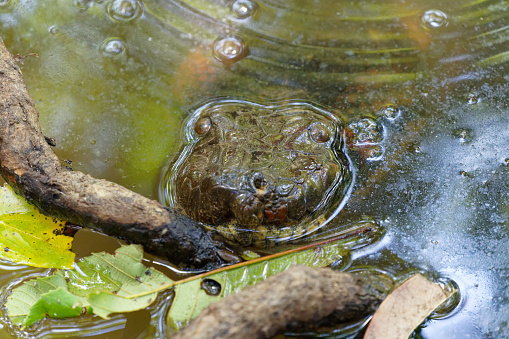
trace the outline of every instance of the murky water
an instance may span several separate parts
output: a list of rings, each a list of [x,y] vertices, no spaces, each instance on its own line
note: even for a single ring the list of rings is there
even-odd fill
[[[55,151],[75,169],[117,182],[156,200],[161,170],[178,147],[182,120],[194,109],[205,103],[226,98],[244,99],[257,102],[300,100],[328,107],[348,124],[367,118],[377,120],[384,127],[383,155],[372,157],[355,150],[351,155],[359,170],[356,187],[347,206],[333,226],[368,215],[380,221],[388,233],[379,244],[354,253],[351,265],[373,265],[395,276],[418,269],[445,281],[455,281],[463,299],[447,318],[429,320],[419,333],[425,338],[509,337],[509,273],[509,111],[508,82],[509,2],[501,0],[398,1],[204,0],[167,0],[55,1],[0,0],[0,33],[13,54],[37,53],[39,57],[27,57],[22,69],[31,93],[40,111],[43,132],[57,141]],[[116,316],[108,324],[95,319],[81,319],[82,333],[74,332],[76,321],[46,321],[31,334],[38,337],[89,336],[100,338],[134,338],[158,336],[158,308],[164,300],[148,311]],[[117,242],[90,232],[82,232],[75,244],[81,253],[113,248]],[[20,278],[40,271],[2,262],[0,284],[5,286]],[[14,337],[3,324],[0,337]]]

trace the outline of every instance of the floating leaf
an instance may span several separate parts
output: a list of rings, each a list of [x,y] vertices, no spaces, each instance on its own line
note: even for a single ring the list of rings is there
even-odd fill
[[[0,258],[19,263],[37,267],[56,268],[71,268],[74,261],[74,254],[70,250],[71,248],[72,238],[62,234],[64,227],[63,222],[43,215],[33,206],[26,202],[22,197],[15,194],[11,187],[6,185],[0,188]]]
[[[173,281],[160,272],[152,268],[148,268],[141,263],[143,259],[143,251],[141,246],[136,245],[123,246],[116,250],[114,255],[103,253],[95,253],[88,257],[82,259],[77,265],[79,269],[72,271],[66,271],[66,276],[69,280],[69,290],[78,295],[86,293],[94,313],[104,318],[108,317],[110,313],[129,312],[145,308],[155,301],[158,292],[172,286]],[[87,292],[83,292],[84,286]]]
[[[72,317],[80,314],[85,303],[67,291],[66,281],[61,275],[52,275],[23,282],[20,286],[16,287],[9,296],[5,305],[10,319],[15,325],[29,326],[42,319],[48,314],[53,317],[63,318],[64,317]],[[66,307],[69,303],[71,307]]]
[[[14,324],[29,326],[47,316],[54,318],[62,318],[80,316],[84,308],[87,313],[93,313],[105,318],[114,312],[128,312],[142,309],[148,306],[156,299],[158,291],[172,287],[174,282],[157,270],[145,267],[141,262],[143,258],[143,252],[140,245],[130,245],[119,248],[114,255],[104,253],[95,253],[88,257],[81,259],[76,265],[75,270],[57,270],[54,275],[30,280],[13,289],[6,302],[7,314]]]
[[[177,331],[183,328],[193,319],[197,317],[202,310],[212,303],[216,302],[228,295],[236,293],[246,287],[257,283],[271,276],[284,271],[293,265],[299,264],[314,267],[325,267],[347,256],[352,245],[352,236],[355,240],[359,234],[374,232],[373,228],[359,227],[340,237],[273,255],[234,265],[180,281],[175,283],[175,296],[167,317],[167,324],[172,330]]]
[[[52,318],[66,318],[79,316],[83,313],[87,313],[87,308],[83,307],[86,303],[80,298],[70,293],[63,287],[59,287],[55,290],[52,290],[47,293],[41,295],[39,300],[31,307],[30,312],[26,318],[24,325],[29,326],[38,321],[42,320],[48,315]]]
[[[381,303],[370,322],[364,336],[364,339],[384,338],[389,339],[408,338],[412,333],[437,307],[458,291],[454,290],[450,292],[444,291],[439,284],[431,282],[420,274],[416,274],[398,287]]]
[[[205,307],[229,294],[236,293],[245,287],[256,283],[297,264],[317,267],[326,266],[348,255],[352,240],[361,234],[372,232],[370,227],[358,227],[348,234],[326,241],[224,268],[176,282],[153,268],[147,268],[142,264],[143,254],[141,246],[135,245],[123,246],[115,251],[114,255],[103,253],[95,253],[79,261],[73,270],[58,270],[51,276],[28,281],[15,288],[9,297],[6,304],[8,317],[16,324],[28,326],[46,316],[58,318],[76,316],[80,315],[84,307],[88,312],[106,318],[112,313],[129,312],[145,308],[151,304],[157,297],[158,292],[175,287],[175,297],[169,313],[167,321],[173,329],[181,329]]]

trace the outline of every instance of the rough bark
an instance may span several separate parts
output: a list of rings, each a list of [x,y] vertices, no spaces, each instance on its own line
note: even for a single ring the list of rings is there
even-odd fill
[[[143,245],[146,251],[165,257],[173,263],[192,267],[209,269],[226,263],[227,254],[221,242],[217,242],[194,221],[153,201],[112,182],[97,179],[77,171],[71,171],[62,165],[43,135],[38,120],[39,115],[25,85],[18,65],[0,38],[0,173],[15,190],[35,205],[45,214],[63,219],[82,226],[96,228],[109,235]]]
[[[235,295],[231,295],[219,302],[211,305],[201,312],[198,318],[192,321],[189,326],[171,338],[176,339],[200,338],[205,339],[219,338],[223,339],[234,338],[270,338],[284,331],[302,328],[314,328],[327,324],[336,324],[342,322],[360,319],[372,313],[380,302],[384,294],[371,284],[372,278],[337,272],[327,268],[320,269],[303,266],[295,266],[285,272],[268,279]]]

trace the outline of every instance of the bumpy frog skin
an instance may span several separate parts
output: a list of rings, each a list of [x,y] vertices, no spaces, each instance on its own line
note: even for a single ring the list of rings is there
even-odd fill
[[[242,101],[224,101],[219,104],[206,105],[199,109],[188,120],[185,126],[185,141],[183,149],[170,165],[163,181],[162,192],[164,202],[171,207],[179,209],[189,216],[218,232],[229,241],[246,246],[267,246],[299,238],[314,231],[334,217],[342,207],[353,183],[354,171],[350,160],[344,151],[344,127],[341,121],[329,113],[307,104],[289,104],[278,106],[268,106]]]

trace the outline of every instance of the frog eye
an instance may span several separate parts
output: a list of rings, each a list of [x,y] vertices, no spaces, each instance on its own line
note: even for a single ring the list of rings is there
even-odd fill
[[[202,117],[200,118],[199,118],[194,127],[194,131],[199,135],[203,135],[207,133],[210,129],[212,125],[211,119],[208,117]]]
[[[329,129],[324,124],[320,123],[313,123],[309,128],[309,136],[314,142],[319,143],[324,143],[330,140],[331,136],[331,133]]]

